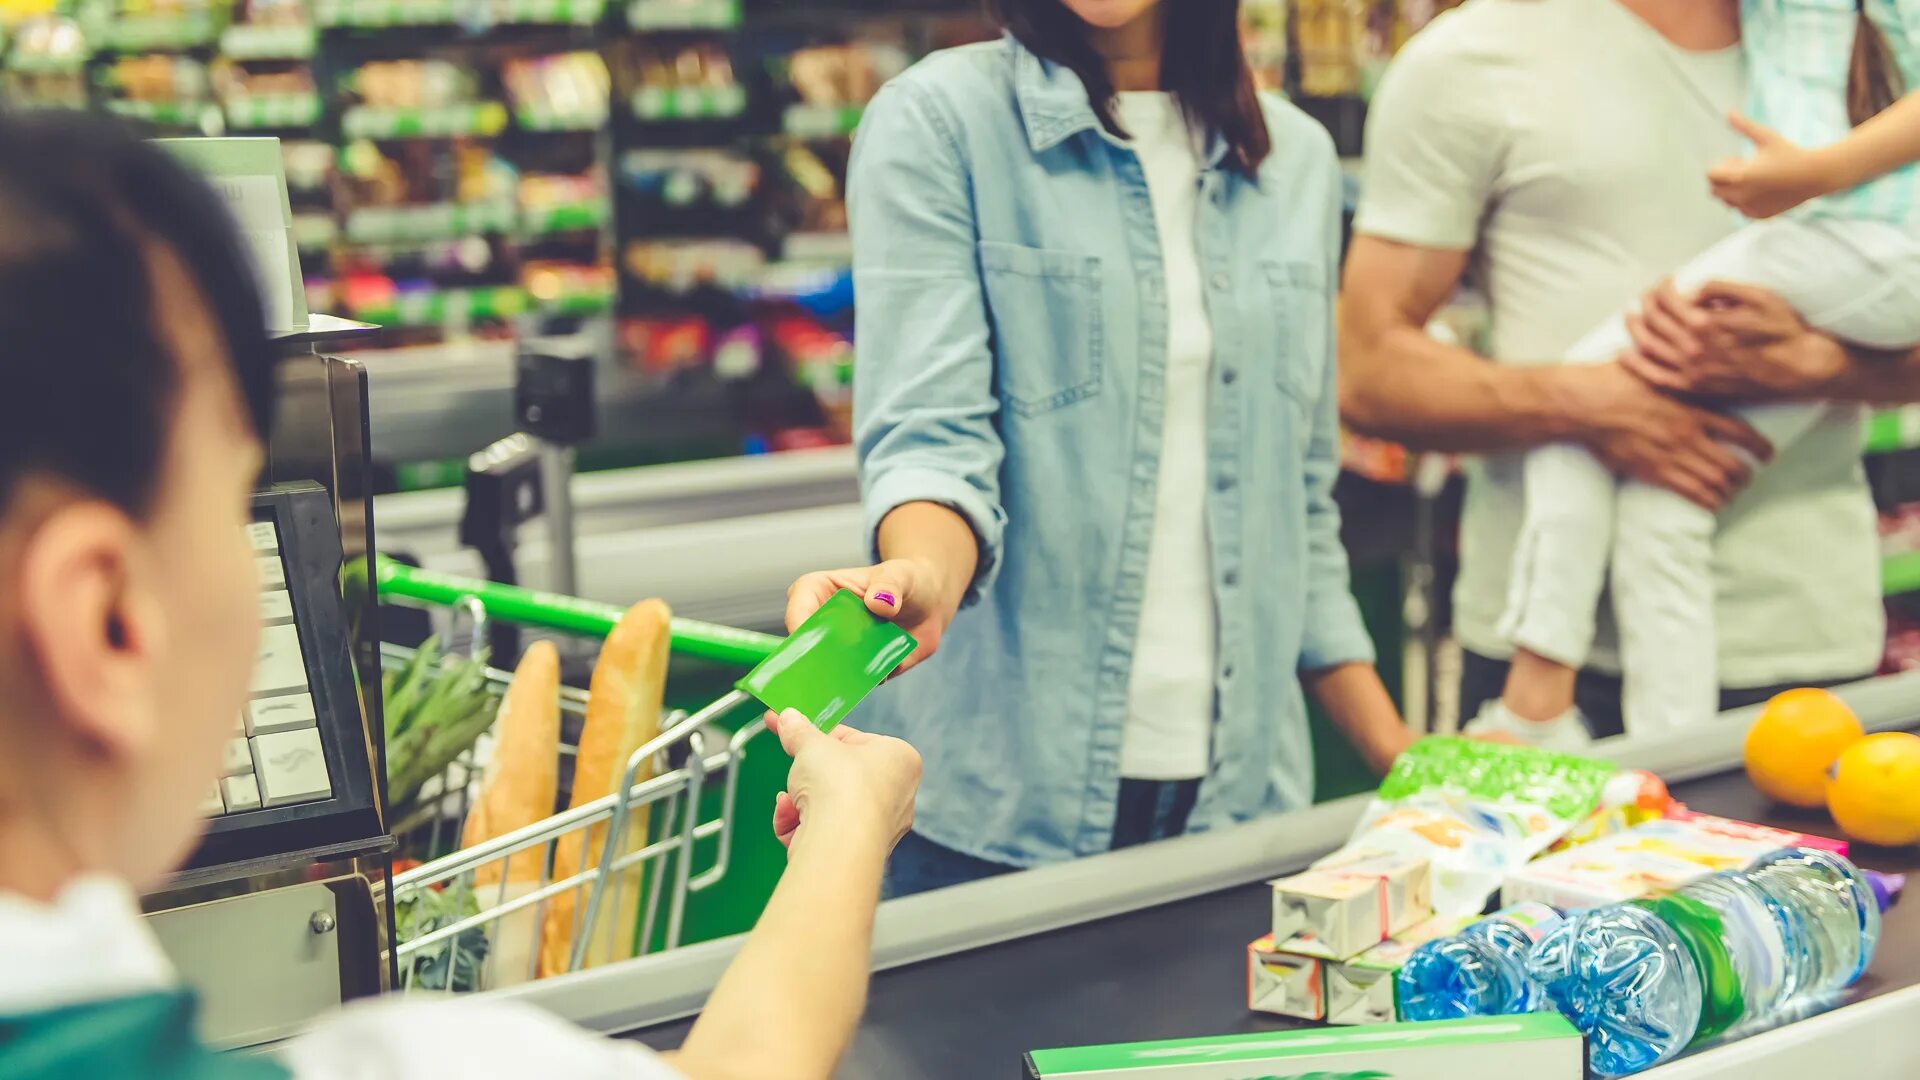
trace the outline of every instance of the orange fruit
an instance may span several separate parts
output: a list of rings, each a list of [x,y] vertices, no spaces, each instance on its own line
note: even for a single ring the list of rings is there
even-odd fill
[[[1920,842],[1920,737],[1903,731],[1870,735],[1848,746],[1837,758],[1828,792],[1828,806],[1836,823],[1851,838],[1881,846],[1903,846]]]
[[[1743,749],[1746,772],[1756,788],[1774,800],[1799,807],[1816,808],[1825,805],[1828,771],[1842,751],[1865,735],[1861,724],[1844,702],[1824,689],[1793,689],[1772,697],[1748,732]]]

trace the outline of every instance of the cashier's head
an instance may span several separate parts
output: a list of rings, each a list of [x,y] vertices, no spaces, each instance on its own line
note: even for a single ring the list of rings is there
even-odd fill
[[[0,888],[49,896],[79,873],[107,873],[149,885],[188,852],[246,691],[257,630],[254,569],[244,530],[271,402],[272,359],[258,294],[233,225],[210,188],[163,153],[107,122],[70,115],[0,115]]]

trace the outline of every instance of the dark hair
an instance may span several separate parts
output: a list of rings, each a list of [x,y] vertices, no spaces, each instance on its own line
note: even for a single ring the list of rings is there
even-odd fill
[[[1876,115],[1894,102],[1903,92],[1900,78],[1883,35],[1865,14],[1863,0],[1855,0],[1861,12],[1858,17],[1847,86],[1847,103],[1850,122],[1856,126]]]
[[[1225,139],[1232,168],[1250,177],[1270,152],[1271,140],[1240,37],[1239,0],[1177,0],[1178,17],[1173,17],[1176,0],[1163,0],[1159,14],[1165,21],[1160,71],[1162,88],[1173,94],[1191,125]],[[1073,70],[1086,86],[1090,104],[1109,132],[1126,135],[1115,115],[1114,90],[1105,64],[1088,39],[1086,23],[1059,0],[987,0],[990,15],[1032,53]]]
[[[162,343],[149,253],[157,243],[176,256],[207,305],[254,428],[265,439],[271,414],[274,351],[266,335],[260,294],[231,217],[207,184],[160,148],[140,140],[115,121],[68,112],[0,114],[0,507],[26,475],[44,474],[69,482],[139,517],[149,511],[176,410],[183,362]]]

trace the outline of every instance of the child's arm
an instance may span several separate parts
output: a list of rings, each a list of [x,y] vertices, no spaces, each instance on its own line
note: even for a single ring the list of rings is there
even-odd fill
[[[1733,127],[1756,144],[1752,157],[1722,161],[1707,172],[1714,195],[1752,219],[1772,217],[1813,198],[1850,189],[1920,159],[1920,93],[1909,93],[1875,116],[1855,127],[1844,140],[1813,149],[1798,146],[1774,131],[1735,113],[1730,118]]]

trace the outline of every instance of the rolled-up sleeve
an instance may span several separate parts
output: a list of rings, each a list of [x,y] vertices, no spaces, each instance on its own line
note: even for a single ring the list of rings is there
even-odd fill
[[[848,201],[856,296],[855,432],[869,545],[877,554],[878,525],[895,507],[920,500],[950,507],[969,523],[979,544],[980,558],[967,603],[989,587],[999,563],[1005,520],[998,483],[1004,448],[997,429],[989,319],[981,283],[969,176],[956,135],[914,85],[895,82],[869,105],[855,142],[849,168]]]
[[[1333,493],[1340,471],[1340,436],[1331,289],[1329,289],[1328,333],[1320,346],[1326,350],[1323,381],[1306,460],[1307,549],[1308,553],[1306,611],[1299,667],[1305,672],[1351,662],[1372,662],[1375,658],[1373,644],[1351,591],[1349,562],[1341,538],[1341,515]],[[1339,168],[1330,161],[1335,174],[1331,187],[1336,201],[1329,211],[1327,282],[1337,281],[1340,244]]]

